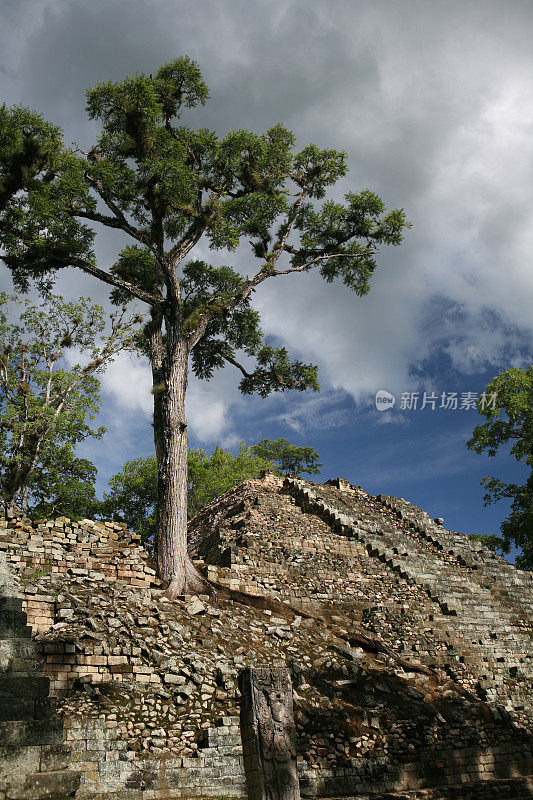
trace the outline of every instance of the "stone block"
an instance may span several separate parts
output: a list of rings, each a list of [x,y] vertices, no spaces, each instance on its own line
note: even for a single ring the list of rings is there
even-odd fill
[[[35,773],[8,778],[5,800],[68,800],[74,797],[80,785],[81,773],[73,771],[56,771],[45,773]]]

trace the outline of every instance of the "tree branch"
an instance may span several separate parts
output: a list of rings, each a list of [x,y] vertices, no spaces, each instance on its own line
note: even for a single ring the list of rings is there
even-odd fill
[[[80,269],[85,272],[94,276],[106,283],[113,286],[127,291],[140,300],[154,307],[162,307],[165,299],[160,295],[156,295],[139,288],[128,281],[119,277],[106,272],[95,265],[81,258],[75,258],[73,259],[68,259],[69,264]]]
[[[168,252],[168,255],[172,268],[175,269],[184,256],[194,247],[204,233],[204,228],[198,225],[197,220],[190,225],[188,230],[181,240]]]
[[[79,217],[100,223],[108,227],[124,230],[124,229],[120,221],[114,216],[108,216],[97,212],[93,212],[86,210],[81,211],[71,208],[68,212],[73,216]],[[143,241],[141,239],[137,237],[139,241]]]
[[[241,364],[231,357],[223,354],[223,358],[230,364],[234,366],[239,369],[243,376],[248,378],[252,377],[251,373],[248,373],[244,367]]]
[[[223,313],[230,313],[251,294],[255,287],[271,276],[276,274],[274,266],[285,247],[287,239],[291,231],[298,212],[307,196],[307,190],[305,188],[293,205],[287,216],[287,220],[285,229],[276,242],[271,253],[267,258],[265,264],[258,273],[250,279],[240,291],[221,305],[217,306],[217,314]],[[188,343],[189,351],[193,349],[205,332],[207,326],[213,317],[213,311],[209,308],[201,318],[195,330],[188,335]]]
[[[276,270],[272,273],[275,275],[282,275],[300,272],[308,268],[322,260],[328,260],[326,259],[346,257],[354,259],[369,255],[373,255],[378,251],[370,250],[367,253],[363,254],[340,253],[316,256],[315,258],[308,262],[297,267],[293,267],[286,270]]]
[[[113,201],[108,195],[101,181],[93,177],[88,170],[85,173],[87,181],[91,185],[113,214],[118,224],[109,226],[122,229],[138,241],[148,246],[150,246],[146,236],[129,222],[122,211]],[[110,223],[106,222],[111,218],[95,213],[99,219],[95,219],[105,225]],[[93,160],[98,160],[98,156],[94,153]],[[77,215],[80,212],[72,212]],[[93,212],[83,212],[91,214]]]

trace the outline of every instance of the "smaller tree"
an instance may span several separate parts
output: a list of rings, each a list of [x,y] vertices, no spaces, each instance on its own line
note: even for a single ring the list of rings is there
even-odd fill
[[[490,457],[494,457],[501,446],[511,443],[510,455],[529,470],[530,474],[524,485],[508,483],[491,476],[485,476],[481,482],[488,489],[483,499],[486,506],[505,498],[511,501],[511,511],[500,527],[504,548],[512,543],[522,550],[516,560],[517,565],[526,568],[533,568],[533,365],[526,369],[512,368],[494,377],[490,382],[478,402],[478,410],[488,421],[475,427],[472,437],[467,443],[468,448],[478,453],[486,452]]]
[[[110,491],[105,493],[99,505],[98,512],[102,518],[119,520],[126,523],[128,527],[138,533],[146,540],[151,538],[155,532],[156,526],[157,486],[157,464],[155,456],[144,458],[140,457],[126,462],[121,472],[115,474],[109,480]]]
[[[299,447],[290,443],[286,438],[280,438],[276,440],[263,439],[252,447],[253,452],[258,456],[274,463],[282,473],[297,475],[304,473],[313,475],[319,473],[322,465],[318,460],[319,455],[315,449],[309,446]]]
[[[258,477],[262,470],[273,468],[273,463],[253,453],[253,449],[241,443],[235,455],[228,449],[217,446],[211,454],[201,449],[190,449],[188,456],[188,508],[189,518],[193,517],[203,507],[237,484],[245,480]],[[109,481],[110,491],[104,494],[103,500],[98,504],[98,512],[101,517],[121,520],[147,540],[154,535],[156,527],[157,491],[157,463],[154,455],[146,458],[141,457],[125,463],[122,471],[112,476]]]
[[[501,551],[502,555],[510,553],[510,544],[497,535],[474,534],[470,534],[469,539],[473,541],[478,541],[486,547],[494,552]]]
[[[261,470],[274,468],[273,462],[254,451],[254,447],[247,447],[242,441],[237,453],[233,454],[230,450],[217,446],[210,455],[201,449],[192,449],[189,454],[188,471],[188,503],[189,517],[193,516],[205,506],[232,487],[245,480],[259,477]]]
[[[30,483],[28,503],[33,518],[43,518],[47,519],[63,516],[73,519],[92,518],[98,513],[98,502],[95,490],[95,483],[97,472],[96,466],[89,460],[76,457],[71,444],[61,446],[56,443],[52,443],[41,452],[39,467],[34,473]]]
[[[90,436],[100,438],[106,430],[102,427],[93,430],[89,421],[95,418],[100,408],[99,382],[96,376],[119,351],[133,344],[136,318],[126,319],[124,310],[112,318],[110,328],[106,333],[104,310],[83,298],[77,303],[67,302],[60,297],[47,294],[40,306],[33,306],[29,300],[1,293],[0,298],[0,496],[6,508],[18,503],[26,510],[33,491],[40,509],[59,508],[59,496],[66,497],[66,482],[81,495],[79,481],[86,483],[95,469],[89,462],[74,458],[74,446]],[[76,363],[67,370],[64,359],[67,350],[77,348],[84,363]],[[18,322],[8,320],[8,305],[11,313],[19,311]]]

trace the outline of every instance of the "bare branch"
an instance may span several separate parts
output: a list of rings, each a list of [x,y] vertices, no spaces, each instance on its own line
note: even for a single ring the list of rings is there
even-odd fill
[[[223,358],[230,364],[234,366],[239,369],[243,376],[249,378],[253,376],[246,371],[246,370],[241,364],[231,357],[223,354]]]
[[[127,291],[135,297],[153,307],[161,307],[164,302],[164,298],[160,295],[153,294],[137,287],[128,281],[117,276],[106,272],[90,262],[80,258],[68,259],[68,264],[74,266],[96,277],[108,284]]]

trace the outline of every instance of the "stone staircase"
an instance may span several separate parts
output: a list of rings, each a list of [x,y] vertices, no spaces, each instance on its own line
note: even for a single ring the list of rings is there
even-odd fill
[[[70,750],[63,745],[63,724],[56,715],[54,701],[49,695],[49,679],[43,675],[41,662],[37,654],[21,601],[16,596],[17,588],[6,565],[4,552],[0,551],[0,800],[63,800],[74,797],[80,783],[80,773],[69,769]]]
[[[356,491],[347,491],[331,485],[313,485],[312,490],[306,482],[288,478],[284,485],[303,510],[318,515],[337,532],[360,541],[371,556],[386,564],[406,581],[422,587],[445,615],[454,615],[454,629],[458,631],[469,651],[491,676],[492,680],[501,690],[489,690],[487,700],[497,700],[506,695],[510,708],[530,707],[533,646],[530,611],[533,600],[533,582],[530,575],[523,574],[483,548],[481,554],[459,535],[444,530],[429,520],[421,519],[422,512],[404,501],[382,496],[378,498],[359,497]]]

